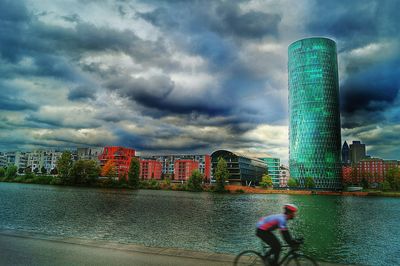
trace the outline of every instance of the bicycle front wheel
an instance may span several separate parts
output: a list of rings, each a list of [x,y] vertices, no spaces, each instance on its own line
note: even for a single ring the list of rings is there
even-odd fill
[[[318,266],[318,264],[315,260],[310,257],[306,255],[297,255],[290,258],[289,259],[285,265],[288,266]]]
[[[264,262],[264,259],[260,253],[250,250],[246,250],[248,251],[244,251],[238,255],[236,257],[234,261],[234,265],[237,266],[252,265],[257,266],[261,266],[270,265],[266,262]]]

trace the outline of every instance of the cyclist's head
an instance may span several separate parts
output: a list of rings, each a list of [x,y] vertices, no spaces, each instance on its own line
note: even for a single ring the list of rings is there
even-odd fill
[[[285,204],[284,207],[284,212],[288,217],[290,219],[294,218],[295,215],[298,209],[296,205],[292,204]]]

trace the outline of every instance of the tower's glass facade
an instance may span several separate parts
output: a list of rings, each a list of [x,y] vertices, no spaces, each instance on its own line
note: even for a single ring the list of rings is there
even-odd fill
[[[289,97],[289,115],[290,119],[289,134],[289,163],[291,176],[299,181],[300,185],[304,186],[305,177],[313,177],[317,188],[334,189],[341,189],[341,147],[338,74],[336,46],[335,41],[325,38],[307,38],[295,42],[290,45],[288,51]]]

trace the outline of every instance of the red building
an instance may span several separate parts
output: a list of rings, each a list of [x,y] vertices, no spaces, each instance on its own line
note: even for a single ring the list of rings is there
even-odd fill
[[[155,160],[140,160],[140,173],[139,177],[142,179],[155,179],[159,180],[161,179],[162,171],[162,164],[159,162]]]
[[[360,183],[364,177],[368,183],[380,183],[384,182],[386,176],[389,170],[395,167],[400,167],[400,162],[396,160],[385,160],[378,158],[370,158],[368,159],[364,159],[359,161],[356,165],[352,167],[350,166],[346,166],[342,167],[343,173],[343,183],[354,184]]]
[[[185,181],[187,181],[191,175],[194,170],[199,170],[199,163],[198,161],[190,160],[186,159],[188,160],[175,160],[174,165],[174,180]]]
[[[117,173],[119,178],[126,176],[127,178],[127,174],[129,169],[131,158],[135,156],[135,150],[130,148],[127,148],[119,146],[106,146],[106,148],[105,146],[101,155],[99,155],[100,166],[102,167],[110,160],[112,161],[116,168]]]

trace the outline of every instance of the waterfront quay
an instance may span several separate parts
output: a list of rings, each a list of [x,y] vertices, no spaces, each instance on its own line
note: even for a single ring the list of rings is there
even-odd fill
[[[219,253],[211,253],[171,248],[146,247],[141,245],[127,244],[107,241],[89,240],[74,238],[57,238],[50,236],[16,231],[2,230],[0,233],[0,256],[1,258],[0,265],[101,265],[118,265],[173,266],[195,265],[204,266],[231,266],[236,255]],[[320,262],[319,264],[325,266],[334,266],[339,264]]]

